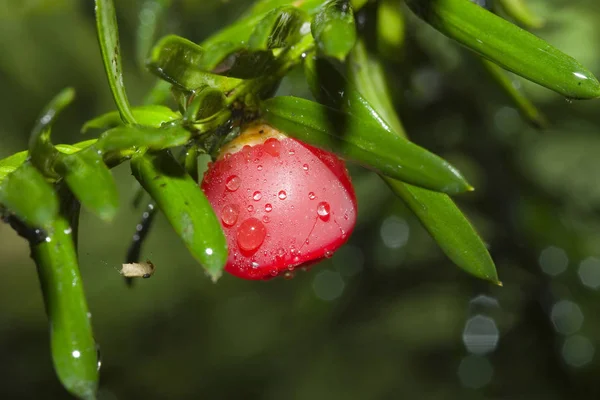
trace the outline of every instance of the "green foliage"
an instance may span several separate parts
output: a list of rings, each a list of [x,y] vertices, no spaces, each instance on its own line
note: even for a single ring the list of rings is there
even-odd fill
[[[126,92],[115,9],[112,0],[96,0],[96,26],[102,60],[116,109],[87,121],[80,131],[102,130],[98,138],[71,145],[53,145],[50,133],[56,116],[75,98],[73,89],[65,89],[52,100],[35,123],[28,150],[0,160],[0,212],[29,241],[37,267],[51,330],[51,349],[57,375],[67,390],[79,398],[95,398],[98,360],[77,262],[77,230],[80,204],[104,220],[113,220],[118,210],[118,189],[109,169],[130,160],[133,175],[163,213],[184,245],[215,282],[221,275],[228,255],[225,238],[210,204],[198,186],[198,155],[212,155],[237,133],[236,127],[251,119],[262,118],[286,133],[379,173],[394,194],[403,200],[444,252],[457,266],[477,277],[499,284],[495,266],[483,240],[449,195],[473,189],[459,171],[444,159],[408,140],[395,109],[380,58],[398,62],[405,41],[404,18],[399,4],[386,0],[378,2],[378,24],[373,38],[354,16],[367,4],[363,1],[331,0],[260,0],[243,16],[199,44],[170,33],[151,46],[170,1],[148,1],[144,6],[156,19],[142,22],[138,32],[137,61],[145,60],[148,71],[161,80],[150,90],[143,105],[131,107]],[[595,77],[577,61],[541,39],[468,0],[406,0],[407,6],[426,23],[476,53],[494,80],[531,124],[541,129],[547,123],[534,104],[516,88],[501,67],[574,100],[600,97],[600,85]],[[305,64],[305,76],[317,102],[290,96],[274,96],[279,84],[297,66]],[[507,15],[525,27],[540,27],[543,21],[517,1],[497,1]],[[179,110],[166,106],[171,93]],[[170,155],[184,145],[180,160]],[[367,46],[381,53],[377,57]],[[345,67],[346,77],[338,71]]]

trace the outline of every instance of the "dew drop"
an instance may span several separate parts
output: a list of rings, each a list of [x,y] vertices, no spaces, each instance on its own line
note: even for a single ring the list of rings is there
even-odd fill
[[[252,205],[248,205],[247,210],[248,212],[252,213],[254,211],[254,207]]]
[[[224,206],[221,212],[221,219],[224,225],[227,226],[234,226],[237,221],[239,213],[239,207],[233,204],[229,204]]]
[[[262,244],[266,235],[266,228],[262,222],[255,218],[250,218],[242,222],[237,231],[237,243],[240,248],[245,251],[253,251],[259,248]]]
[[[278,198],[281,200],[285,200],[287,198],[287,194],[286,191],[282,190],[278,193]]]
[[[309,167],[308,164],[304,164],[303,166],[303,170],[306,171],[308,171]]]
[[[276,269],[272,269],[270,272],[271,276],[275,277],[276,276],[278,275],[278,271]]]
[[[287,251],[283,248],[279,248],[276,253],[276,256],[280,258],[283,258],[285,256],[286,252]]]
[[[259,263],[255,262],[252,262],[251,265],[253,269],[257,269],[260,266]]]
[[[263,167],[262,165],[258,165],[257,168],[258,171],[260,171],[264,168]]]
[[[264,143],[264,151],[274,157],[279,157],[280,153],[281,144],[278,139],[274,138],[268,138]]]
[[[322,220],[326,220],[329,218],[330,212],[330,207],[329,203],[325,202],[320,202],[317,207],[317,212],[319,216]]]
[[[327,258],[332,258],[334,254],[334,252],[330,250],[326,250],[328,251],[325,251],[324,256]]]
[[[315,193],[313,192],[309,192],[308,196],[310,200],[314,200],[316,197]]]
[[[268,204],[265,204],[265,211],[267,212],[271,212],[272,210],[272,205],[270,203],[266,203]]]
[[[270,218],[269,217],[265,215],[266,216],[263,216],[262,220],[264,223],[268,223],[270,222]]]
[[[226,187],[229,191],[234,192],[239,189],[239,188],[241,184],[241,179],[236,175],[232,175],[227,178],[226,183]]]
[[[296,274],[292,271],[286,271],[283,275],[284,279],[289,280],[293,279],[295,275]]]
[[[294,155],[295,153],[296,152],[292,149],[291,148],[288,152],[289,155]]]
[[[255,201],[259,201],[262,197],[262,195],[260,191],[255,191],[257,192],[254,192],[253,196],[253,200]]]

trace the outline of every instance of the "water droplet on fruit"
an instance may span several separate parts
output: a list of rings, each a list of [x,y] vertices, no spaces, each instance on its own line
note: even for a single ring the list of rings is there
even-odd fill
[[[270,218],[269,217],[265,215],[262,219],[264,223],[268,223],[270,222]]]
[[[262,197],[262,195],[260,191],[255,191],[257,192],[254,192],[253,196],[253,200],[255,201],[259,201]]]
[[[237,243],[240,248],[245,251],[253,251],[259,248],[262,244],[266,235],[266,229],[263,223],[255,218],[250,218],[242,222],[237,231]]]
[[[275,277],[276,276],[278,275],[278,271],[276,269],[272,269],[270,272],[271,276]]]
[[[303,166],[303,170],[306,171],[308,171],[309,167],[308,164],[304,164]]]
[[[278,157],[280,154],[280,150],[281,144],[278,139],[274,138],[270,138],[265,141],[263,146],[266,153],[267,153],[274,157]]]
[[[239,188],[241,184],[241,179],[236,175],[232,175],[227,178],[226,183],[226,187],[229,191],[234,192],[239,189]]]
[[[296,152],[292,149],[290,149],[288,153],[290,155],[294,155],[295,153]]]
[[[248,205],[247,210],[248,212],[252,213],[254,211],[254,207],[252,205]]]
[[[308,196],[310,200],[314,200],[316,197],[317,196],[313,193],[315,192],[309,192]]]
[[[283,258],[285,256],[286,252],[287,251],[283,248],[279,248],[277,251],[276,256],[280,258]]]
[[[289,280],[293,279],[295,275],[295,273],[291,271],[286,271],[283,276],[285,278],[283,279]]]
[[[263,166],[262,165],[258,165],[257,168],[257,170],[261,171],[263,168]]]
[[[260,266],[259,263],[255,262],[252,262],[251,265],[253,269],[257,269]]]
[[[330,250],[326,250],[328,251],[325,251],[324,256],[327,258],[332,258],[334,254],[334,252]]]
[[[229,204],[229,205],[224,206],[221,212],[221,219],[224,225],[227,226],[234,226],[237,221],[239,213],[239,207],[236,205]]]
[[[282,190],[278,193],[278,198],[281,200],[285,200],[287,198],[287,194],[286,191]]]
[[[266,203],[268,204],[265,204],[265,211],[267,212],[271,212],[272,210],[272,205],[270,203]]]
[[[317,212],[319,216],[322,220],[327,220],[329,216],[330,212],[330,207],[329,203],[325,202],[320,202],[317,207]]]

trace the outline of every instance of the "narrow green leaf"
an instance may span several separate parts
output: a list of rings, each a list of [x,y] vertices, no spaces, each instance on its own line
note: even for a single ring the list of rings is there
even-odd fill
[[[261,108],[262,114],[268,123],[289,135],[307,143],[338,154],[345,159],[353,161],[384,175],[423,187],[452,194],[467,191],[472,189],[458,171],[443,159],[383,128],[379,125],[329,107],[303,99],[291,97],[275,97],[262,103]]]
[[[192,96],[188,99],[189,105],[186,110],[183,120],[184,123],[191,123],[204,120],[213,116],[226,108],[225,97],[222,92],[219,91],[208,86],[205,86],[193,92]]]
[[[147,58],[150,50],[156,39],[156,33],[168,9],[172,2],[172,0],[145,0],[139,11],[139,23],[136,35],[136,50],[137,60],[140,67],[145,67],[146,58]]]
[[[47,228],[57,215],[59,206],[57,197],[53,187],[49,184],[41,173],[29,162],[25,162],[5,178],[0,185],[0,204],[2,204],[18,217],[24,223],[30,227]]]
[[[350,56],[350,83],[332,65],[325,60],[308,59],[306,63],[306,75],[313,94],[320,101],[331,106],[345,110],[362,119],[370,120],[400,136],[405,136],[403,128],[396,114],[384,84],[384,79],[380,65],[368,55],[363,43],[359,41]],[[396,195],[402,199],[418,218],[444,252],[457,266],[478,277],[498,283],[497,275],[494,264],[483,242],[475,230],[451,199],[445,194],[424,189],[385,177],[382,177]],[[360,94],[368,92],[368,101]]]
[[[233,44],[228,42],[223,42],[207,48],[204,56],[200,65],[203,70],[208,71],[224,76],[242,79],[250,79],[265,75],[276,66],[274,55],[271,51],[255,50],[248,50],[244,48],[240,48]]]
[[[288,6],[284,6],[273,10],[268,13],[253,30],[248,42],[248,49],[253,50],[267,50],[288,47],[298,42],[301,36],[301,27],[308,18],[308,16],[295,7]]]
[[[97,350],[93,335],[90,318],[78,265],[76,248],[74,242],[77,229],[77,219],[80,211],[75,200],[64,201],[61,213],[51,219],[46,229],[47,237],[38,243],[30,243],[32,256],[36,263],[50,328],[50,342],[54,368],[60,380],[69,393],[81,399],[95,399],[98,382],[98,365]]]
[[[401,59],[401,50],[403,46],[405,38],[405,23],[400,1],[396,0],[381,0],[377,9],[377,20],[376,24],[377,36],[377,46],[379,53],[387,59],[397,61]]]
[[[50,138],[52,125],[57,115],[74,100],[75,93],[72,88],[66,88],[53,98],[43,111],[38,119],[30,137],[29,144],[29,153],[32,164],[47,176],[57,178],[58,176],[54,170],[54,163],[58,152],[53,146]]]
[[[592,99],[600,96],[600,84],[594,75],[574,59],[539,38],[468,0],[407,0],[406,4],[420,17],[442,33],[467,47],[473,51],[506,69],[570,98],[577,99]]]
[[[214,88],[226,93],[240,84],[243,80],[222,76],[204,71],[199,66],[203,62],[204,51],[201,47],[188,40],[175,35],[169,35],[160,40],[153,49],[147,64],[149,70],[160,78],[184,90],[190,91],[206,85]]]
[[[140,183],[155,201],[192,254],[197,259],[214,281],[220,277],[228,256],[226,240],[219,221],[214,213],[210,204],[198,184],[185,171],[168,152],[158,152],[134,157],[131,162],[133,174]]]
[[[292,6],[309,13],[313,14],[319,10],[322,5],[327,1],[325,0],[258,0],[250,10],[247,16],[261,16],[270,11],[276,8],[284,6]]]
[[[198,145],[194,144],[186,149],[184,164],[185,169],[188,174],[195,182],[199,182],[199,169],[198,158],[200,153]]]
[[[189,140],[191,136],[190,132],[178,125],[173,123],[160,128],[156,128],[137,126],[123,126],[114,128],[105,132],[98,141],[97,148],[103,152],[109,152],[123,150],[129,150],[136,151],[137,149],[146,148],[153,150],[159,150],[176,146],[184,145]]]
[[[28,156],[28,151],[23,151],[12,155],[4,159],[0,160],[0,183],[11,173],[14,171],[27,160]]]
[[[137,123],[131,111],[129,103],[123,82],[123,78],[120,47],[116,15],[114,7],[113,0],[95,0],[96,23],[99,43],[106,73],[113,97],[122,119],[125,123],[130,125]]]
[[[119,205],[117,187],[110,171],[104,162],[101,155],[93,145],[84,150],[68,155],[62,155],[58,160],[56,169],[64,178],[68,186],[82,204],[85,207],[96,214],[102,219],[106,221],[111,221],[117,213]]]
[[[173,121],[182,118],[180,114],[163,105],[156,105],[152,104],[131,108],[133,116],[140,125],[159,128],[165,123]],[[86,122],[82,127],[81,132],[84,133],[91,129],[105,129],[123,125],[123,122],[118,111],[114,111],[112,112],[106,113]]]
[[[322,7],[315,17],[311,25],[312,34],[315,39],[318,48],[324,55],[336,58],[343,61],[354,45],[356,38],[356,30],[352,7],[349,0],[328,0]]]
[[[525,0],[497,0],[497,2],[507,15],[517,22],[519,24],[525,27],[534,29],[541,28],[545,24],[545,20],[531,11],[527,5]]]
[[[543,128],[547,126],[547,121],[545,117],[529,99],[513,84],[513,80],[509,77],[507,72],[495,64],[480,57],[481,62],[492,78],[496,81],[520,112],[523,118],[537,128]]]
[[[418,218],[426,229],[448,257],[452,261],[467,272],[477,277],[499,284],[497,273],[492,259],[485,245],[473,227],[448,195],[405,184],[388,178],[383,179],[389,186],[407,205]]]

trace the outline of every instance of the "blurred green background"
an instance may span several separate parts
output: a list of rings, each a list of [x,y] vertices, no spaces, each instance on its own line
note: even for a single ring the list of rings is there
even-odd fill
[[[163,218],[159,217],[143,253],[158,267],[155,276],[128,289],[117,272],[141,212],[130,206],[136,187],[126,164],[115,169],[123,208],[111,226],[86,213],[82,216],[80,246],[81,267],[102,358],[100,399],[107,399],[470,399],[572,399],[600,397],[600,356],[596,350],[600,342],[600,134],[600,101],[570,102],[543,88],[521,81],[522,87],[547,116],[552,127],[542,132],[529,128],[500,89],[489,79],[472,55],[407,14],[407,45],[387,66],[395,101],[411,139],[457,164],[478,190],[456,198],[488,243],[505,287],[495,287],[467,276],[450,263],[399,200],[395,199],[376,175],[352,167],[359,200],[359,224],[349,243],[332,258],[289,280],[246,282],[227,275],[215,285],[206,278]],[[113,108],[96,41],[92,1],[60,0],[0,0],[0,158],[25,148],[32,123],[46,102],[63,87],[74,86],[78,100],[60,117],[53,133],[55,143],[82,141],[78,128],[87,120]],[[43,304],[27,244],[6,225],[0,225],[0,399],[69,398],[53,373]],[[549,22],[537,33],[600,76],[600,6],[596,0],[531,0],[527,3]],[[239,0],[176,0],[159,31],[179,34],[198,42],[240,15],[250,2]],[[136,61],[135,37],[141,17],[142,0],[117,2],[128,93],[133,104],[138,104],[154,81]],[[280,92],[307,96],[301,73],[295,70],[281,85]]]

